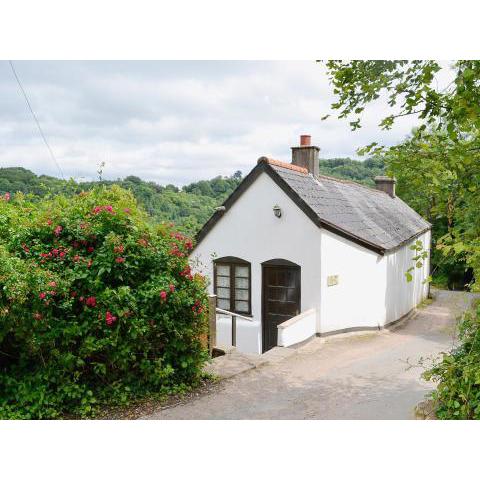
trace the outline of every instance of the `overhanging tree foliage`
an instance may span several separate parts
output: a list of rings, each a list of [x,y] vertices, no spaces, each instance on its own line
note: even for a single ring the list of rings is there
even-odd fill
[[[391,129],[399,117],[416,114],[419,124],[407,140],[391,148],[386,148],[374,142],[360,149],[360,153],[375,153],[385,155],[387,171],[398,178],[398,194],[434,224],[434,243],[451,267],[456,268],[460,265],[472,268],[476,278],[480,278],[479,244],[480,232],[480,221],[477,214],[479,202],[480,182],[480,142],[478,133],[480,126],[480,61],[459,60],[446,65],[430,60],[404,61],[343,61],[331,60],[326,63],[333,90],[339,100],[331,106],[341,118],[349,118],[352,129],[361,128],[361,116],[367,105],[374,101],[386,101],[392,112],[380,121],[380,128]],[[448,84],[439,87],[439,74],[446,69],[449,77]],[[452,258],[456,258],[456,263],[452,264]],[[479,288],[474,283],[471,288]],[[438,255],[434,260],[439,261]]]
[[[480,290],[480,142],[479,138],[480,118],[480,61],[454,61],[450,67],[451,81],[444,87],[438,88],[437,76],[446,67],[435,61],[328,61],[327,67],[338,101],[332,105],[341,118],[354,117],[350,122],[352,129],[360,128],[360,116],[370,102],[380,99],[384,93],[393,112],[383,119],[379,126],[389,130],[400,116],[417,115],[419,124],[408,139],[396,146],[387,149],[374,143],[362,149],[363,152],[384,152],[388,172],[398,177],[398,193],[433,223],[434,244],[444,259],[442,266],[451,269],[463,264],[472,269],[476,279],[471,286],[473,290]],[[480,419],[480,307],[474,312],[466,314],[459,325],[460,342],[451,352],[443,353],[424,374],[425,379],[437,381],[437,389],[431,394],[437,406],[436,413],[440,419]]]

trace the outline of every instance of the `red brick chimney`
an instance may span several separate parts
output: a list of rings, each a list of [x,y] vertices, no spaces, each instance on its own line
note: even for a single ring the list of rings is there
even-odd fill
[[[307,169],[309,173],[316,177],[319,173],[319,154],[320,148],[316,146],[311,145],[311,135],[300,135],[300,146],[295,147],[291,147],[292,151],[292,164],[297,166],[302,167]]]

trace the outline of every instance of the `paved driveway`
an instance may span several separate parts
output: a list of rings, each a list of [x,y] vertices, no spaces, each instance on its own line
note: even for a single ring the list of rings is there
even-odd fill
[[[278,363],[266,364],[222,382],[217,389],[186,404],[158,411],[149,417],[154,419],[414,419],[413,408],[433,386],[419,379],[422,369],[414,366],[420,358],[435,355],[450,348],[453,342],[455,319],[470,302],[474,295],[461,292],[436,291],[434,303],[419,310],[418,315],[393,331],[326,339],[317,338],[300,348],[291,356]]]

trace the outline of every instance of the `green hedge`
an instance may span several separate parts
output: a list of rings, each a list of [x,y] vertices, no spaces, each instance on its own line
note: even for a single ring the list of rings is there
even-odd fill
[[[122,404],[144,395],[161,395],[182,389],[198,380],[206,354],[199,339],[206,329],[206,286],[203,278],[190,272],[188,253],[192,246],[191,241],[175,231],[172,225],[151,226],[129,192],[114,186],[110,188],[102,187],[71,197],[57,196],[33,202],[22,195],[0,197],[0,418],[54,418],[64,416],[92,416],[104,405]]]
[[[437,387],[431,395],[437,405],[436,416],[441,419],[480,419],[480,305],[475,310],[466,312],[459,325],[459,345],[447,353],[443,353],[440,359],[434,362],[433,366],[424,373],[424,379],[437,382]]]

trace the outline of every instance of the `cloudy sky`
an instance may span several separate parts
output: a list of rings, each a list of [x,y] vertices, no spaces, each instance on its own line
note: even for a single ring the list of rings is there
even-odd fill
[[[37,61],[31,62],[17,61],[14,65],[50,145],[66,177],[95,179],[98,164],[105,161],[104,178],[118,178],[133,174],[162,184],[171,183],[179,185],[220,175],[230,175],[237,170],[247,173],[255,164],[258,157],[264,155],[290,161],[290,146],[296,145],[300,134],[312,134],[313,143],[320,147],[322,158],[345,156],[355,157],[355,149],[374,141],[386,144],[393,144],[404,138],[414,124],[414,119],[405,118],[389,132],[382,132],[377,125],[387,111],[385,104],[373,105],[363,116],[364,127],[359,131],[351,132],[347,121],[333,118],[321,122],[334,99],[323,67],[315,62],[178,61],[122,62]],[[0,61],[0,167],[23,166],[39,174],[60,175],[38,131],[7,61]]]

